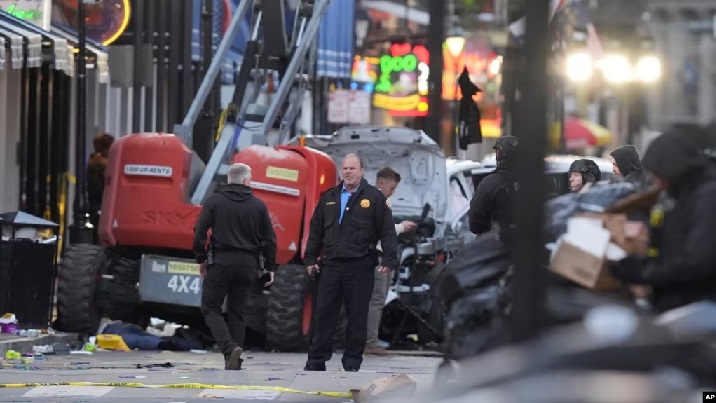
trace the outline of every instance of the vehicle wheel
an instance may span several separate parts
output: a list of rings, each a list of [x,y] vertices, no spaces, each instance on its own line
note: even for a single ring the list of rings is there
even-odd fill
[[[58,314],[58,330],[86,335],[93,335],[97,332],[101,317],[99,307],[96,300],[97,275],[99,270],[105,263],[105,255],[102,247],[90,244],[78,244],[68,246],[65,251],[58,272],[57,304]]]
[[[129,323],[136,323],[140,320],[139,305],[139,294],[137,288],[137,284],[139,280],[139,261],[120,256],[113,252],[107,251],[107,258],[109,264],[106,273],[111,279],[103,280],[99,296],[100,304],[102,308],[103,316],[107,317],[113,320],[119,320]]]
[[[266,343],[267,349],[289,352],[301,352],[307,350],[315,300],[313,291],[314,287],[313,281],[303,266],[295,265],[285,265],[279,267],[275,275],[268,301],[266,321]]]

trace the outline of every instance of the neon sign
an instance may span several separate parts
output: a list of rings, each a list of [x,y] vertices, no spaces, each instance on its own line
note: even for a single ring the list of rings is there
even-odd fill
[[[413,46],[407,43],[393,44],[390,49],[390,54],[381,56],[379,60],[379,72],[376,82],[375,89],[374,106],[379,108],[388,110],[392,115],[401,116],[426,116],[428,110],[427,95],[428,91],[429,61],[429,53],[423,45]]]
[[[102,43],[102,45],[107,46],[111,44],[123,34],[130,22],[131,9],[130,0],[104,0],[94,4],[88,4],[85,6],[86,12],[86,20],[87,36]],[[78,0],[55,0],[55,5],[56,11],[53,15],[53,22],[64,25],[74,30],[77,30],[77,16]]]
[[[20,19],[25,19],[30,20],[39,19],[42,15],[42,10],[29,10],[17,9],[17,3],[10,5],[5,11],[10,14],[14,17]]]
[[[15,18],[23,20],[38,26],[44,29],[49,29],[51,9],[51,0],[0,0],[0,8]]]

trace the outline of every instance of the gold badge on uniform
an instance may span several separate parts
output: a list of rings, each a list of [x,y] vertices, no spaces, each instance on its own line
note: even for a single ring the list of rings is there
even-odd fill
[[[370,207],[370,201],[367,199],[362,199],[360,202],[360,206],[364,208],[366,208]]]
[[[389,199],[386,199],[386,203],[387,207],[392,209],[392,207],[391,203]]]

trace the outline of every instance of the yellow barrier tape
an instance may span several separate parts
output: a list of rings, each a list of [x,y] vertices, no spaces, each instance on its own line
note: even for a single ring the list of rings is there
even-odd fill
[[[131,382],[54,382],[50,383],[18,383],[0,384],[0,389],[7,388],[24,388],[54,386],[93,386],[116,387],[159,389],[208,389],[231,390],[255,390],[302,394],[343,398],[350,398],[352,393],[342,392],[316,391],[306,391],[282,387],[265,386],[255,385],[219,385],[196,383],[164,384],[155,385]]]

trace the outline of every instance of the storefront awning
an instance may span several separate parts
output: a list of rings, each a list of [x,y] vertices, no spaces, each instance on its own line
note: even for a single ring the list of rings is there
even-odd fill
[[[3,50],[0,54],[0,70],[8,65],[5,60],[5,50],[10,50],[10,59],[9,68],[16,69],[22,68],[25,63],[27,67],[39,67],[43,61],[43,49],[49,49],[48,55],[51,59],[56,70],[64,71],[68,74],[72,74],[73,70],[72,56],[66,39],[44,30],[32,24],[17,18],[4,11],[0,11],[0,37],[3,41],[2,46]]]
[[[92,59],[87,61],[87,68],[90,69],[96,68],[97,72],[97,80],[101,83],[109,83],[108,55],[106,51],[106,48],[97,41],[87,38],[86,43],[86,47],[91,56],[94,56],[94,64]],[[56,24],[52,24],[51,29],[52,33],[66,39],[73,54],[78,52],[77,48],[78,44],[77,33],[72,29]]]
[[[354,30],[355,0],[332,0],[321,22],[319,32],[317,55],[317,73],[318,77],[341,78],[350,78],[353,64],[354,40]]]

